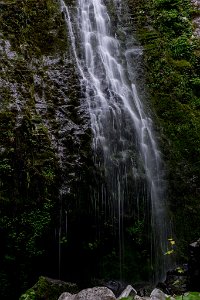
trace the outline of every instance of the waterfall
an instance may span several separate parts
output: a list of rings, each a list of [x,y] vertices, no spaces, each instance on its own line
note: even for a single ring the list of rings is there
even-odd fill
[[[74,57],[80,76],[81,84],[86,98],[91,121],[93,136],[94,164],[101,170],[104,180],[100,185],[98,192],[93,192],[92,203],[94,210],[102,210],[104,221],[112,219],[115,234],[118,238],[120,273],[123,277],[123,270],[125,229],[125,218],[130,219],[133,225],[138,220],[144,222],[151,242],[152,252],[152,262],[154,270],[155,281],[163,279],[169,263],[164,255],[167,250],[167,245],[170,234],[170,228],[167,213],[165,189],[166,190],[164,166],[161,154],[157,144],[151,116],[148,107],[138,92],[136,65],[133,64],[142,53],[141,45],[133,41],[122,45],[117,35],[106,5],[107,1],[99,0],[78,0],[76,17],[69,9],[63,0],[61,0],[61,5],[69,32]],[[117,0],[112,5],[121,6],[121,1]]]

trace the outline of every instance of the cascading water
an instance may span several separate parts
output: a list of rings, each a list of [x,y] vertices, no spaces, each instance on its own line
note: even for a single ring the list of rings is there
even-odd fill
[[[115,36],[106,5],[106,1],[100,0],[77,0],[77,28],[71,21],[72,16],[63,0],[61,0],[62,10],[65,16],[68,27],[75,59],[80,74],[82,87],[85,93],[90,114],[93,137],[94,160],[96,165],[102,172],[104,180],[99,188],[98,192],[94,192],[92,199],[94,209],[103,211],[105,221],[111,218],[119,243],[120,274],[124,273],[122,269],[124,252],[124,220],[127,214],[132,223],[145,219],[146,225],[151,241],[155,280],[162,279],[166,271],[168,264],[164,255],[167,249],[167,245],[170,234],[169,224],[166,211],[165,194],[164,167],[153,131],[152,120],[139,96],[135,80],[137,75],[131,62],[142,53],[141,47],[133,43],[126,50]],[[112,5],[121,3],[117,1]],[[77,34],[79,38],[76,41]]]

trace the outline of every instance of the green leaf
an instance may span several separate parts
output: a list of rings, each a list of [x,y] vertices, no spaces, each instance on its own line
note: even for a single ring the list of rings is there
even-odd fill
[[[168,250],[164,255],[170,255],[174,253],[174,252],[173,248],[172,250]]]

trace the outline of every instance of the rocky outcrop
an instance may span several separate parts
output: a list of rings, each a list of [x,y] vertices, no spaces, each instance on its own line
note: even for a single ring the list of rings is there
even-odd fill
[[[77,294],[74,298],[74,300],[94,300],[92,299],[101,300],[114,300],[116,299],[112,291],[105,287],[96,287],[92,288],[83,290]]]
[[[105,287],[96,287],[83,290],[77,294],[75,295],[70,294],[66,292],[61,295],[58,300],[118,300],[122,299],[137,300],[175,300],[174,298],[166,294],[157,288],[153,290],[150,296],[151,297],[143,296],[145,297],[140,297],[137,293],[135,289],[130,285],[129,284],[118,298],[117,299],[111,290]]]
[[[160,287],[165,293],[173,295],[174,294],[182,294],[186,292],[188,288],[188,274],[187,265],[183,265],[173,270],[171,270],[167,272],[167,276],[165,281],[164,284],[158,284],[158,288]]]
[[[200,37],[200,17],[198,16],[197,16],[193,19],[194,29],[194,35],[198,37]],[[191,0],[192,4],[193,4],[194,8],[199,15],[200,11],[200,0]]]
[[[60,280],[57,280],[41,276],[36,284],[30,289],[20,297],[20,300],[30,300],[34,299],[41,300],[57,300],[60,294],[64,292],[64,291],[68,291],[71,293],[67,294],[78,292],[78,288],[76,284],[64,282]]]
[[[112,300],[121,299],[129,296],[133,296],[132,297],[137,293],[132,286],[129,285],[124,291],[121,295],[120,297],[116,298],[114,294],[111,290],[106,287],[95,287],[87,289],[82,290],[82,291],[75,295],[71,295],[68,293],[64,293],[60,296],[58,300],[102,300]]]

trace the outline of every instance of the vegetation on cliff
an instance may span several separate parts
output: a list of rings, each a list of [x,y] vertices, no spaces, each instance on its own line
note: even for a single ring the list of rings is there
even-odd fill
[[[112,222],[101,225],[100,232],[106,231],[105,239],[100,241],[96,238],[95,217],[91,212],[90,186],[95,186],[101,174],[94,168],[91,158],[91,134],[86,110],[75,65],[72,57],[64,20],[56,0],[29,0],[15,1],[5,0],[0,3],[1,14],[0,19],[1,24],[0,41],[0,97],[1,101],[0,116],[0,238],[1,245],[0,256],[1,265],[0,272],[1,299],[14,299],[34,283],[39,275],[58,276],[63,271],[57,268],[61,257],[64,268],[67,261],[68,276],[75,280],[89,280],[99,267],[99,256],[103,257],[101,268],[102,274],[108,277],[116,277],[118,260],[115,247],[109,244],[112,232]],[[198,238],[200,227],[199,211],[200,181],[200,80],[199,76],[200,66],[200,51],[199,40],[193,35],[192,18],[199,13],[191,5],[190,0],[127,0],[131,17],[125,23],[131,28],[129,32],[137,27],[137,36],[144,48],[144,66],[147,88],[161,136],[160,142],[166,163],[171,216],[176,229],[177,243],[182,259],[186,259],[188,243]],[[136,269],[135,260],[142,262],[146,254],[146,241],[142,222],[138,222],[134,227],[130,225],[126,230],[129,237],[125,255],[130,265],[124,267],[127,277],[139,279],[140,274],[132,274],[132,269]],[[109,9],[114,21],[115,15],[112,1],[109,0]],[[66,240],[66,217],[71,230]],[[148,267],[141,270],[145,278]],[[118,28],[116,35],[123,35]],[[78,267],[82,270],[77,275]],[[86,261],[90,261],[89,268]],[[69,256],[73,253],[73,259]],[[134,262],[132,256],[136,257]]]
[[[200,163],[199,159],[200,153],[200,96],[199,92],[200,88],[200,46],[199,37],[194,36],[194,27],[192,22],[192,18],[200,13],[197,9],[194,8],[189,0],[167,0],[133,1],[128,1],[133,14],[133,18],[136,22],[138,30],[138,36],[144,48],[144,66],[146,74],[146,81],[150,98],[157,116],[157,124],[160,124],[162,137],[161,138],[162,149],[168,170],[167,178],[168,180],[168,194],[172,219],[173,219],[176,237],[178,244],[178,249],[183,259],[187,257],[187,244],[198,238],[200,229],[199,222],[200,170]]]

